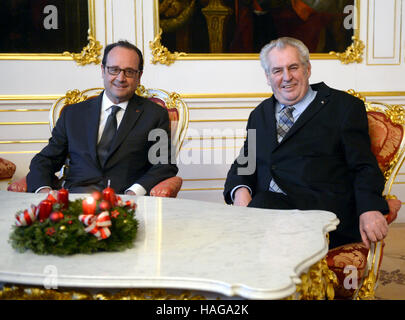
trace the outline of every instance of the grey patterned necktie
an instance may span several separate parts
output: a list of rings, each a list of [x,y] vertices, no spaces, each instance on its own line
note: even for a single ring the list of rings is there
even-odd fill
[[[283,106],[280,112],[279,120],[277,126],[277,134],[278,142],[282,141],[282,140],[294,123],[293,111],[295,110],[295,107],[291,106]]]
[[[105,127],[100,141],[97,146],[97,152],[99,160],[101,165],[104,166],[108,153],[117,130],[117,120],[116,115],[120,108],[119,106],[113,104],[111,112],[107,119]]]

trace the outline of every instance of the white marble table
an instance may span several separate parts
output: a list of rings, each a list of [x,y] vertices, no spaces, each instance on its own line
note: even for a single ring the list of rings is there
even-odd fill
[[[50,275],[54,276],[53,280],[58,287],[87,288],[149,288],[182,289],[212,292],[226,296],[253,299],[280,299],[292,295],[300,281],[300,275],[326,255],[328,246],[325,234],[335,229],[339,221],[334,214],[326,211],[268,210],[235,207],[214,203],[189,200],[147,197],[133,197],[138,205],[136,216],[139,222],[139,229],[134,248],[119,253],[99,253],[91,255],[78,254],[66,257],[36,255],[32,252],[18,253],[9,244],[8,239],[14,220],[15,211],[29,207],[31,203],[37,204],[44,199],[44,195],[29,194],[0,191],[0,282],[6,283],[44,286]],[[85,195],[70,195],[71,200],[75,197],[85,198]]]

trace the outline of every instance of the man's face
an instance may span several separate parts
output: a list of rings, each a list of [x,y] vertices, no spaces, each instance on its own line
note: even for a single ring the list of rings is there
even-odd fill
[[[140,82],[142,73],[140,72],[135,74],[134,78],[126,77],[123,71],[116,75],[111,75],[108,71],[108,67],[117,67],[121,69],[127,69],[138,70],[139,64],[139,55],[133,50],[117,46],[112,49],[108,54],[106,62],[106,66],[101,65],[102,71],[102,75],[104,82],[105,91],[107,95],[112,102],[117,104],[121,102],[129,100],[133,96],[136,89]]]
[[[272,89],[276,99],[283,105],[293,105],[303,99],[309,88],[309,78],[311,74],[311,66],[308,62],[308,65],[303,64],[300,59],[298,49],[291,46],[287,46],[283,49],[273,48],[268,55],[268,64],[270,67],[269,73],[266,75],[268,82]]]

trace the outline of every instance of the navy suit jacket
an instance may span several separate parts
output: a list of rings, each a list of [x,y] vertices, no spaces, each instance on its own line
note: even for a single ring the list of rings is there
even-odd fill
[[[364,104],[361,100],[341,91],[330,88],[322,82],[311,86],[317,93],[316,97],[294,124],[281,142],[277,142],[274,95],[260,104],[251,114],[246,129],[256,129],[256,170],[251,175],[238,175],[238,170],[241,166],[237,159],[229,170],[223,194],[227,203],[232,203],[230,192],[236,185],[246,185],[250,187],[254,195],[261,191],[269,190],[269,185],[272,178],[300,210],[327,210],[335,213],[340,221],[336,232],[355,240],[361,241],[359,230],[359,215],[369,210],[378,210],[385,214],[389,212],[387,204],[382,195],[384,180],[375,157],[371,151],[367,116]],[[244,143],[243,154],[247,155],[248,139]]]
[[[50,186],[54,188],[55,172],[59,171],[69,156],[69,167],[64,187],[68,189],[94,184],[105,183],[110,178],[112,187],[118,193],[122,193],[135,183],[139,183],[149,192],[158,182],[176,175],[178,170],[177,165],[171,164],[170,149],[169,119],[167,110],[145,98],[135,95],[130,99],[107,159],[103,168],[99,163],[97,155],[97,141],[103,92],[98,97],[65,107],[62,112],[53,130],[47,146],[32,159],[27,177],[27,188],[29,192],[33,192],[42,186]],[[148,151],[156,141],[148,141],[148,135],[151,130],[159,128],[167,132],[169,144],[165,150],[168,156],[167,163],[153,164],[148,160]]]

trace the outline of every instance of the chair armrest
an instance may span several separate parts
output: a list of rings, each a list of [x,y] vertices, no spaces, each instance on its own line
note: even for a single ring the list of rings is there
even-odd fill
[[[151,197],[152,196],[165,197],[170,197],[175,198],[180,190],[180,189],[182,185],[182,178],[175,176],[162,181],[154,187],[152,189],[150,192]]]
[[[10,184],[7,189],[8,191],[17,192],[27,192],[27,188],[26,177],[25,175],[24,177]]]
[[[388,224],[392,223],[397,217],[399,211],[402,205],[400,200],[399,200],[394,196],[388,196],[386,200],[388,204],[390,210],[386,217]]]

